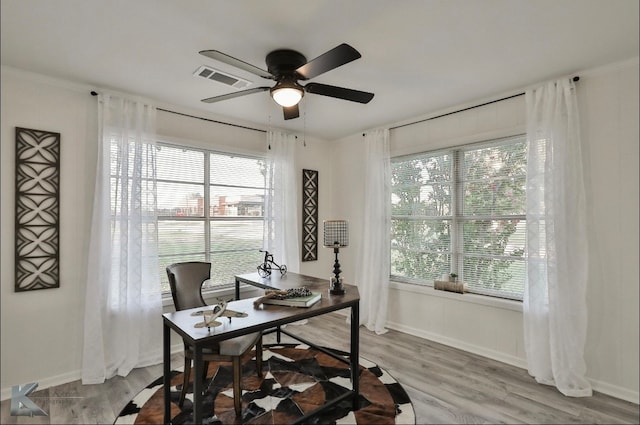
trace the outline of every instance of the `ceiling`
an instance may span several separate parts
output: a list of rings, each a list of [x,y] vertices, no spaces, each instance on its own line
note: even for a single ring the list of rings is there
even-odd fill
[[[184,108],[196,113],[265,128],[274,127],[331,140],[459,105],[514,91],[546,80],[639,56],[639,1],[633,0],[305,0],[118,0],[102,1],[72,0],[1,0],[1,64],[103,89],[110,89],[147,97],[161,104]],[[198,54],[199,50],[216,49],[266,70],[265,55],[280,47],[297,50],[310,60],[345,41],[361,52],[362,58],[316,77],[310,81],[376,93],[374,99],[366,105],[307,93],[300,105],[300,118],[284,121],[282,112],[265,91],[213,104],[202,103],[201,99],[236,91],[231,87],[192,75],[203,64],[252,81],[253,86],[273,86],[273,82]]]

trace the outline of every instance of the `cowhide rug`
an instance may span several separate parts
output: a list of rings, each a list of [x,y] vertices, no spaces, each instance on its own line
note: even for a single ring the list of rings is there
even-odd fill
[[[351,387],[348,365],[305,345],[281,345],[265,346],[263,353],[263,379],[257,378],[253,353],[243,359],[242,398],[243,409],[242,418],[237,418],[233,408],[232,377],[230,363],[211,363],[205,383],[206,393],[203,399],[203,424],[285,424],[290,423],[341,394],[350,391]],[[410,399],[400,384],[390,375],[375,364],[360,357],[360,410],[353,412],[350,398],[315,416],[307,424],[415,424],[415,415]],[[163,380],[161,376],[133,398],[116,419],[115,424],[161,424],[163,420]],[[171,383],[172,413],[172,424],[192,424],[192,388],[188,392],[182,411],[177,405],[183,378],[182,372],[173,371]],[[336,351],[340,356],[348,354]]]

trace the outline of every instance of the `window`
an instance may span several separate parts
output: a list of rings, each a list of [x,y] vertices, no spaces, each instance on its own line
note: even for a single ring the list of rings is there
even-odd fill
[[[207,261],[212,263],[210,286],[232,284],[234,275],[253,271],[262,260],[259,250],[262,249],[265,182],[265,163],[264,158],[237,155],[175,146],[167,144],[158,144],[157,159],[157,189],[159,246],[158,250],[163,292],[170,292],[165,267],[173,263],[188,261]]]
[[[429,152],[394,158],[392,162],[392,189],[391,274],[393,278],[413,283],[426,283],[441,279],[442,275],[454,272],[467,284],[470,292],[492,296],[522,300],[525,276],[526,194],[526,140],[524,135],[440,151]]]

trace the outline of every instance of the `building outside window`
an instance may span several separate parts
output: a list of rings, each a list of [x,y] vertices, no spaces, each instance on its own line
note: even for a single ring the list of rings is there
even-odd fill
[[[172,263],[190,261],[206,261],[212,263],[211,279],[206,285],[215,287],[234,283],[234,275],[253,271],[262,260],[259,250],[262,249],[265,187],[265,162],[263,158],[190,148],[160,143],[157,154],[157,187],[159,255],[160,276],[163,292],[170,292],[165,268]]]
[[[467,284],[470,292],[491,296],[522,300],[525,276],[526,194],[526,140],[524,136],[518,136],[448,149],[392,158],[392,185],[391,276],[394,280],[429,285],[446,274],[455,273]]]

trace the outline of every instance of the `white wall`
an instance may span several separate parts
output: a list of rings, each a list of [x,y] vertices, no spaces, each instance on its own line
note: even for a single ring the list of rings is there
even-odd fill
[[[0,378],[4,398],[6,387],[38,381],[41,388],[50,382],[62,382],[77,379],[81,362],[86,268],[90,219],[96,156],[95,142],[97,133],[96,102],[88,93],[69,85],[59,84],[53,85],[43,78],[23,75],[2,68],[1,97],[0,109],[2,113],[0,136],[1,172],[1,249],[0,326],[1,356]],[[15,126],[58,132],[61,134],[60,242],[60,288],[14,293],[15,141]]]
[[[580,79],[578,93],[583,144],[585,148],[589,235],[590,277],[588,289],[588,335],[586,347],[586,358],[589,377],[596,381],[596,388],[613,393],[620,391],[622,396],[638,403],[639,369],[639,259],[639,142],[639,75],[638,58],[632,61],[587,73]]]
[[[83,326],[87,255],[97,152],[97,99],[88,93],[92,88],[2,67],[1,82],[1,206],[1,280],[0,297],[1,329],[0,384],[3,400],[10,396],[11,386],[34,382],[43,388],[79,379],[82,361]],[[61,132],[60,288],[14,293],[15,126]],[[253,154],[266,152],[266,133],[224,125],[159,111],[157,119],[158,133],[168,139],[193,145],[233,152]],[[296,152],[300,198],[302,168],[318,170],[320,182],[320,220],[327,218],[331,206],[330,185],[331,177],[324,141],[307,137],[304,147],[302,134]],[[319,261],[301,263],[301,273],[324,277],[332,264],[328,253],[319,248]],[[204,114],[160,104],[163,108],[200,116]],[[210,116],[221,121],[227,120]]]
[[[596,390],[638,403],[639,350],[638,203],[639,136],[638,131],[638,58],[603,69],[581,72],[577,95],[580,107],[589,212],[590,274],[588,285],[588,299],[589,317],[585,359],[588,367],[588,376]],[[453,346],[522,367],[526,367],[521,303],[466,294],[462,295],[435,291],[430,287],[391,282],[389,297],[388,327]],[[525,112],[523,96],[390,131],[392,155],[400,155],[525,133]],[[349,219],[353,233],[350,247],[340,252],[345,278],[353,283],[362,227],[364,169],[359,157],[363,149],[363,136],[358,134],[331,143],[335,158],[333,176],[334,210],[339,217]],[[471,105],[461,105],[442,114]]]
[[[300,177],[303,169],[318,170],[318,186],[319,192],[318,203],[319,207],[318,222],[318,237],[317,260],[300,262],[300,273],[321,278],[327,279],[332,275],[333,265],[333,249],[323,248],[323,220],[335,218],[333,214],[332,169],[331,162],[334,156],[330,149],[326,149],[328,141],[310,142],[307,138],[306,147],[300,144],[297,151],[296,156],[298,173]],[[302,229],[302,181],[301,177],[297,180],[299,196],[298,201],[299,206],[298,229]]]

